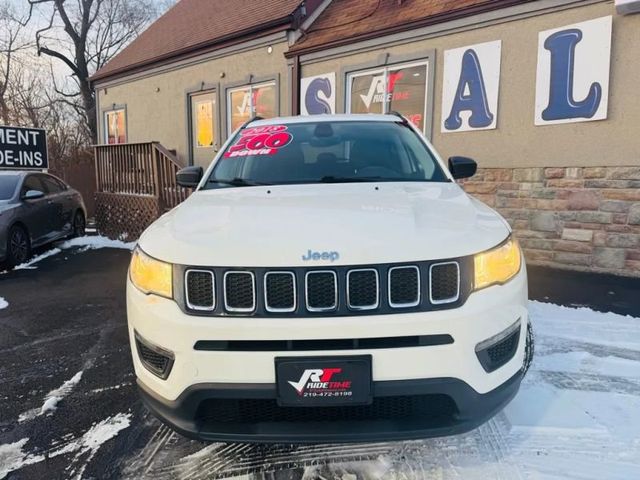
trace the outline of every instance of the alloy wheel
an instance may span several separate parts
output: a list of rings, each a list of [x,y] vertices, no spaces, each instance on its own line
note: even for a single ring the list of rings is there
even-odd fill
[[[28,239],[25,233],[22,229],[17,228],[13,230],[10,239],[10,253],[11,257],[16,264],[20,264],[24,262],[28,259],[29,247]]]

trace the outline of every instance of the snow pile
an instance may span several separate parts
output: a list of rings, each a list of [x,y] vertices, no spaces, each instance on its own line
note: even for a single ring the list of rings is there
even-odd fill
[[[2,297],[0,297],[0,310],[7,308],[9,305],[9,303]]]
[[[24,445],[28,442],[29,438],[24,438],[11,444],[0,445],[0,479],[5,478],[8,473],[28,465],[42,461],[44,457],[40,455],[32,455],[26,454],[23,450]]]
[[[82,377],[83,371],[79,371],[70,379],[64,382],[63,385],[56,389],[49,392],[45,397],[45,401],[40,409],[33,409],[23,413],[19,417],[18,422],[21,423],[32,419],[38,416],[46,413],[55,411],[59,402],[64,398],[71,393],[71,392],[80,381]]]
[[[83,371],[78,371],[71,379],[64,382],[62,386],[57,389],[52,391],[47,394],[45,402],[41,409],[41,415],[49,411],[54,411],[57,407],[58,402],[68,395],[80,381],[83,373]]]
[[[44,259],[60,253],[62,251],[58,248],[54,248],[39,255],[32,258],[28,261],[14,267],[14,270],[29,269],[34,269],[38,267],[31,266]]]
[[[14,270],[33,269],[37,269],[34,265],[44,259],[58,254],[65,250],[75,248],[79,248],[78,252],[84,252],[89,250],[93,250],[105,248],[110,248],[132,250],[135,248],[136,242],[125,242],[121,240],[114,240],[101,236],[84,236],[61,242],[55,243],[55,247],[43,253],[32,258],[28,261],[15,267]]]
[[[84,236],[65,241],[57,246],[62,249],[67,249],[75,247],[83,247],[87,250],[92,250],[104,248],[112,248],[133,250],[135,246],[135,242],[125,242],[121,240],[114,240],[101,236]]]

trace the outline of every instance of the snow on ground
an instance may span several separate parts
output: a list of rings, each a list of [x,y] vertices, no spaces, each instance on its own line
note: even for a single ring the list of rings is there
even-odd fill
[[[65,439],[65,443],[47,452],[46,458],[52,458],[62,455],[76,453],[65,470],[71,478],[81,479],[85,468],[102,445],[116,436],[122,430],[130,426],[131,414],[120,413],[95,424],[79,438]],[[0,445],[0,480],[6,477],[6,475],[25,466],[40,462],[46,459],[44,455],[30,453],[23,448],[29,442],[29,438],[23,438],[17,442],[5,445]]]
[[[115,248],[132,250],[135,246],[135,242],[125,242],[121,240],[114,240],[101,236],[84,236],[65,241],[57,245],[60,249],[68,249],[74,247],[84,247],[85,250],[90,250],[104,248]]]
[[[43,405],[40,409],[33,409],[23,413],[19,416],[18,421],[20,423],[30,420],[38,416],[46,413],[55,411],[59,402],[65,397],[71,393],[72,391],[80,381],[83,373],[83,371],[79,371],[70,379],[64,382],[62,386],[48,393],[45,397]]]
[[[0,297],[0,310],[7,308],[9,305],[9,303],[2,297]]]
[[[33,269],[38,268],[34,265],[46,258],[59,254],[64,250],[68,250],[74,248],[78,248],[80,252],[104,248],[112,248],[133,250],[136,244],[135,242],[125,242],[121,240],[114,240],[101,236],[83,236],[60,242],[54,243],[54,247],[32,258],[28,261],[14,267],[14,270]]]
[[[160,424],[148,444],[127,462],[126,478],[164,480],[175,478],[205,479],[238,477],[260,479],[281,471],[279,478],[313,480],[444,479],[489,480],[493,479],[584,480],[640,479],[640,319],[608,313],[599,313],[586,308],[570,308],[530,301],[530,313],[536,336],[536,358],[517,396],[497,417],[466,435],[420,441],[365,444],[361,445],[271,446],[234,445],[218,443],[207,445],[187,440]]]
[[[26,262],[21,264],[14,267],[14,270],[29,269],[33,269],[38,268],[33,266],[35,264],[44,259],[57,254],[62,251],[58,248],[54,248],[32,258]]]

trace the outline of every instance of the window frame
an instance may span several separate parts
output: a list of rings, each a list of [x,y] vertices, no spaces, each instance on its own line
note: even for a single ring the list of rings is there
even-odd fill
[[[226,108],[227,138],[231,136],[235,130],[232,124],[232,106],[231,95],[236,92],[247,91],[249,92],[249,104],[250,114],[249,119],[253,118],[252,113],[254,109],[253,100],[253,90],[262,87],[273,86],[275,93],[275,112],[278,117],[280,113],[279,96],[279,81],[275,78],[253,83],[239,85],[226,88],[225,96]]]
[[[37,190],[42,192],[43,194],[47,195],[46,187],[41,179],[40,174],[36,173],[31,173],[26,175],[22,182],[20,186],[20,190],[19,195],[21,199],[28,191],[34,189],[26,189],[26,185],[27,181],[31,180],[35,180],[41,187]]]
[[[114,104],[113,108],[103,111],[104,138],[104,145],[118,145],[127,144],[129,140],[128,137],[128,122],[127,111],[126,106],[115,106]],[[124,120],[124,142],[117,141],[114,143],[109,143],[109,125],[108,116],[111,114],[116,114],[122,112]]]
[[[373,66],[368,66],[364,68],[350,70],[346,72],[345,87],[345,112],[351,114],[352,91],[353,79],[368,75],[384,74],[383,87],[386,93],[387,80],[389,73],[401,69],[421,66],[425,67],[424,105],[422,110],[423,118],[423,126],[420,130],[425,136],[431,137],[432,120],[427,117],[429,102],[434,100],[432,93],[435,79],[433,73],[433,54],[423,58],[383,65]],[[382,104],[382,114],[387,114],[391,111],[389,107],[391,102],[385,100]],[[431,112],[434,110],[432,104]]]

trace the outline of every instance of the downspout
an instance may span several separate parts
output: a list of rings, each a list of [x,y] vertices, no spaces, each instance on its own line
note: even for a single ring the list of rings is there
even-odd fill
[[[292,103],[291,107],[292,111],[292,115],[300,115],[300,60],[298,55],[296,55],[292,58],[293,62],[291,66],[292,70],[291,79],[292,84],[291,87]]]

